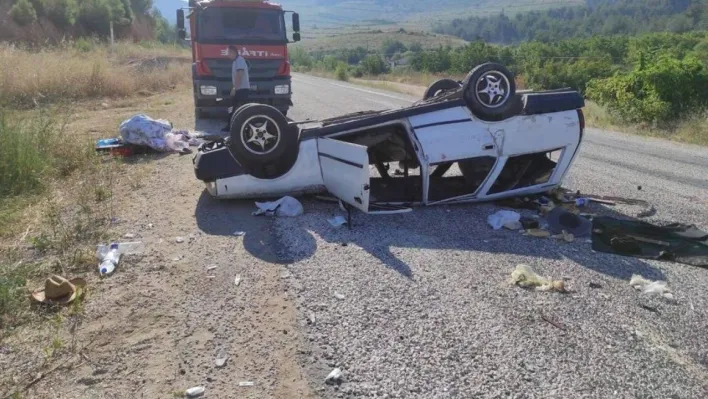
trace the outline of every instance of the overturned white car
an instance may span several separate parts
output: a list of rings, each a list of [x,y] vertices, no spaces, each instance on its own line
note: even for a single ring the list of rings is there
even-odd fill
[[[232,117],[230,138],[202,145],[195,156],[194,164],[196,177],[205,182],[210,195],[219,198],[259,198],[328,192],[347,204],[366,212],[402,206],[483,201],[544,192],[560,185],[578,153],[584,130],[583,98],[577,91],[515,92],[514,75],[501,65],[489,63],[474,68],[461,83],[446,78],[431,85],[422,101],[398,110],[362,112],[320,121],[314,127],[295,122],[290,123],[275,109],[266,105],[250,104],[241,107]],[[401,170],[391,171],[391,162],[397,162]]]

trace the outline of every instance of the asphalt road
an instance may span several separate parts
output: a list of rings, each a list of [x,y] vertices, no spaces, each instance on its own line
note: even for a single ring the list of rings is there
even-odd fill
[[[496,209],[488,204],[421,208],[407,214],[386,216],[355,214],[353,230],[332,228],[326,219],[341,212],[334,204],[304,199],[305,216],[274,221],[279,257],[289,264],[288,284],[297,294],[298,317],[310,344],[302,351],[301,363],[309,366],[309,376],[321,397],[403,397],[428,398],[489,397],[599,398],[616,397],[697,398],[708,396],[708,302],[706,293],[708,270],[672,263],[638,260],[593,252],[587,239],[568,244],[531,238],[509,231],[493,232],[486,224],[486,217]],[[701,148],[588,128],[581,153],[563,187],[588,193],[648,200],[657,210],[646,222],[673,221],[708,226],[708,150]],[[294,103],[290,116],[295,120],[329,117],[354,111],[403,107],[417,99],[409,96],[298,74],[293,77]],[[511,272],[519,262],[531,265],[540,274],[564,280],[572,293],[564,295],[522,290],[507,283]],[[627,284],[633,274],[667,281],[676,301],[644,295]],[[640,206],[592,207],[589,211],[632,218],[647,210]],[[335,365],[343,370],[343,384],[334,388],[323,384],[324,378]]]

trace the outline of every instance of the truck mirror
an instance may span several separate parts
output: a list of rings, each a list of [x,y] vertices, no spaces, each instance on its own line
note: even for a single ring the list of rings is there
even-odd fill
[[[300,25],[299,14],[297,13],[293,13],[292,18],[293,31],[295,32],[299,32],[300,30]]]
[[[179,30],[178,31],[178,36],[180,40],[185,40],[186,38],[186,31],[183,29]]]
[[[185,29],[184,18],[185,20],[184,14],[184,10],[182,9],[178,9],[177,11],[177,15],[176,22],[178,31],[179,30],[183,30]]]
[[[295,32],[293,35],[293,41],[296,42],[300,41],[301,40],[301,36],[299,32]]]

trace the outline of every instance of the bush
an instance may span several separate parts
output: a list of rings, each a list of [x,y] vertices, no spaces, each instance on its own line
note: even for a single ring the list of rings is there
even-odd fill
[[[47,15],[53,23],[60,27],[65,27],[73,26],[79,13],[79,7],[76,0],[55,0],[49,4],[48,8]]]
[[[364,73],[370,75],[379,75],[385,73],[388,69],[386,64],[380,56],[376,55],[369,55],[364,58],[361,65]]]
[[[70,174],[88,156],[90,147],[81,145],[76,141],[64,140],[61,121],[56,115],[48,114],[40,114],[34,118],[22,118],[10,119],[4,113],[0,113],[0,197],[12,196],[36,192],[42,189],[47,179],[52,177]]]
[[[702,63],[693,57],[679,60],[664,56],[642,69],[638,68],[629,73],[616,75],[609,78],[592,80],[588,85],[587,96],[599,104],[608,108],[611,113],[628,122],[667,122],[675,120],[692,111],[708,106],[708,75]]]
[[[354,66],[356,67],[351,67],[348,74],[356,78],[360,78],[363,77],[364,74],[362,68],[358,66]]]
[[[337,80],[343,81],[347,81],[348,79],[347,65],[343,63],[342,63],[337,66],[335,73],[335,76]]]
[[[10,15],[15,22],[21,25],[26,25],[35,22],[37,19],[37,14],[32,4],[27,0],[18,0],[12,7],[10,11]]]

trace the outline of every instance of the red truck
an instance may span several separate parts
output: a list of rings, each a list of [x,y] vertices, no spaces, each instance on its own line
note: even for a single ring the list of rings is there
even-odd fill
[[[209,114],[227,114],[231,103],[230,92],[232,88],[231,66],[232,60],[228,58],[228,46],[237,45],[239,53],[248,61],[251,87],[250,102],[272,105],[285,115],[292,104],[291,80],[287,44],[300,40],[300,30],[299,15],[291,11],[284,11],[281,5],[261,0],[189,0],[188,14],[192,59],[192,74],[195,111],[195,118],[202,118]],[[187,39],[187,32],[185,28],[185,9],[177,9],[177,24],[178,36],[183,40]],[[285,13],[292,13],[293,41],[287,38],[285,18]]]

